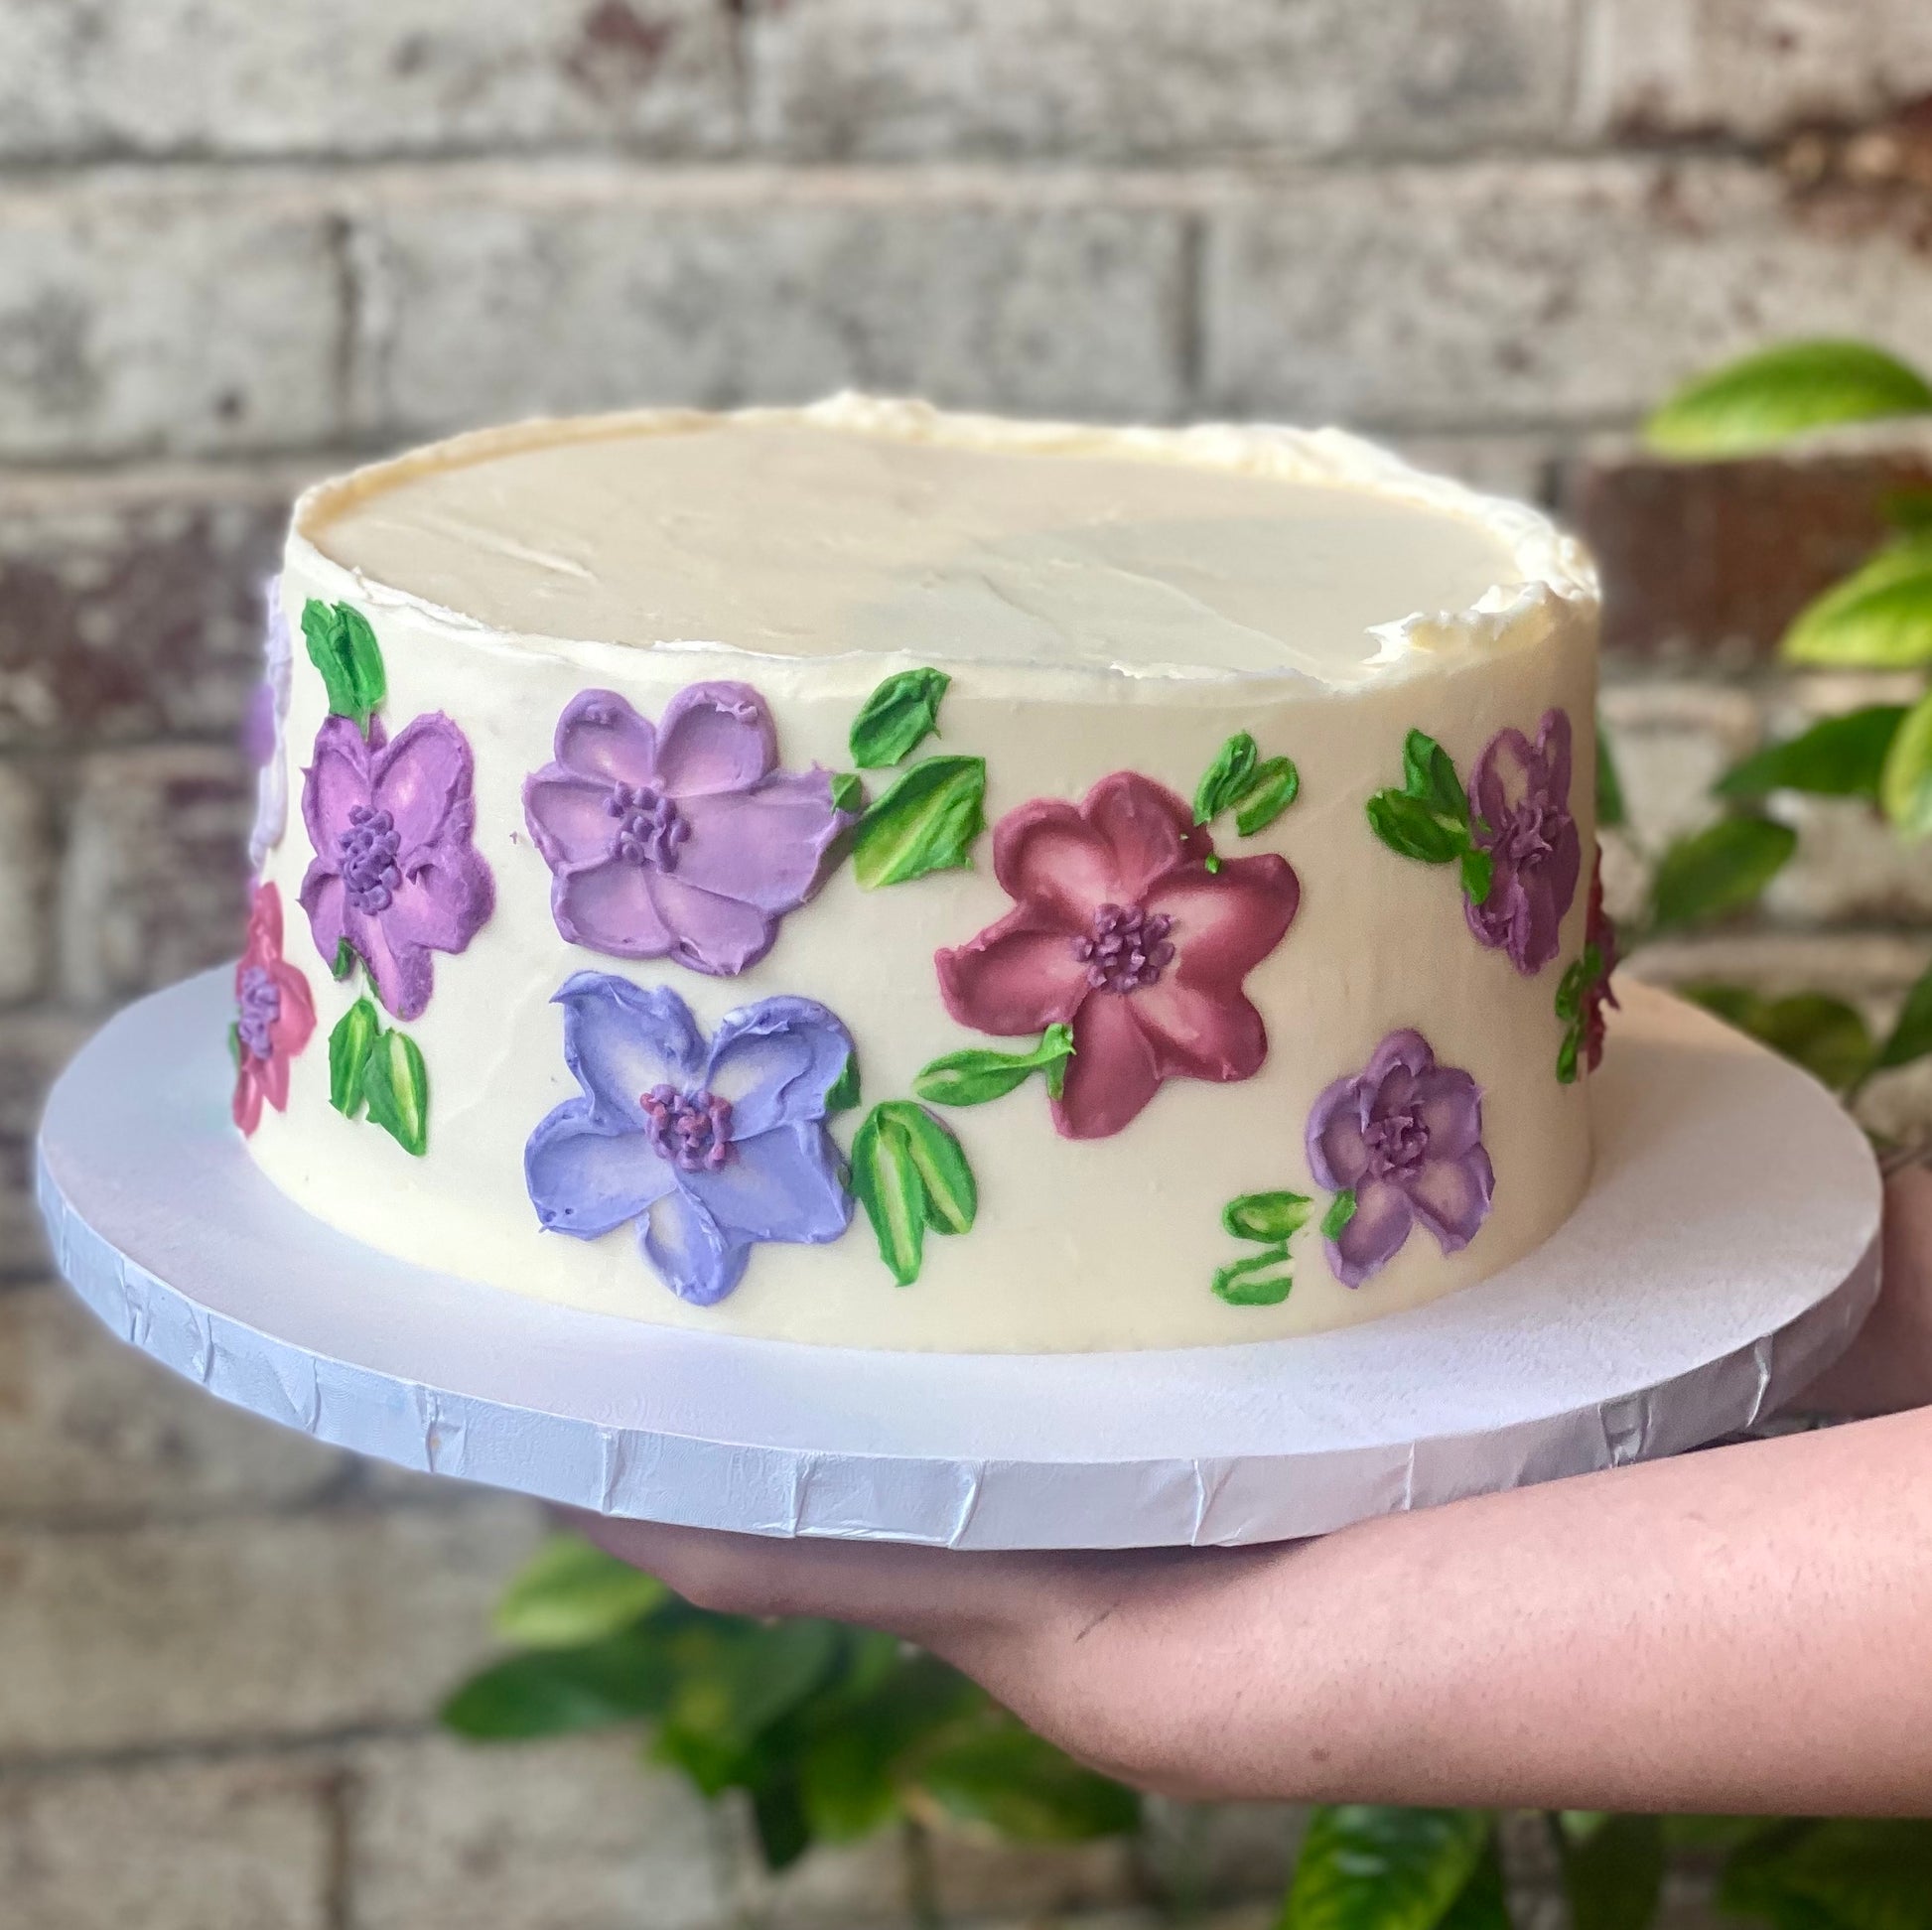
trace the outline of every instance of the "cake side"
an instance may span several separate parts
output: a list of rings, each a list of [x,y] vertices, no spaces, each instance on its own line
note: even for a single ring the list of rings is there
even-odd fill
[[[328,487],[297,512],[279,604],[291,634],[336,651],[332,684],[297,640],[277,774],[293,804],[263,869],[283,929],[254,947],[256,970],[299,971],[315,1010],[314,1040],[280,1055],[280,1092],[255,1103],[254,1157],[298,1203],[372,1245],[471,1279],[629,1316],[839,1344],[989,1351],[1162,1346],[1276,1337],[1378,1316],[1477,1281],[1534,1249],[1568,1214],[1588,1178],[1587,933],[1593,798],[1594,590],[1586,559],[1531,511],[1474,497],[1328,431],[1093,431],[1000,424],[849,400],[797,418],[1035,451],[1074,446],[1382,496],[1493,531],[1516,572],[1464,612],[1403,612],[1324,650],[1335,671],[978,658],[931,634],[898,650],[751,651],[682,636],[670,647],[505,631],[325,556],[308,530],[415,464],[484,463],[505,447],[623,433],[613,423],[492,433]],[[380,701],[356,678],[363,635],[380,663]],[[247,1039],[272,1046],[261,990]]]

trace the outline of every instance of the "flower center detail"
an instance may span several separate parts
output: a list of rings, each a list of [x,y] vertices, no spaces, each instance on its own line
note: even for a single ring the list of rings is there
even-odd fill
[[[268,970],[259,964],[245,967],[239,981],[237,1031],[246,1052],[255,1059],[266,1060],[272,1056],[270,1032],[281,1016],[281,992]]]
[[[733,1156],[731,1137],[733,1110],[729,1101],[705,1090],[689,1096],[664,1083],[641,1095],[648,1142],[656,1154],[686,1173],[719,1171]]]
[[[1427,1126],[1412,1113],[1397,1111],[1370,1122],[1363,1131],[1368,1153],[1368,1176],[1379,1179],[1412,1172],[1426,1162],[1430,1137]]]
[[[1088,983],[1093,989],[1125,994],[1156,984],[1176,953],[1169,935],[1173,920],[1168,914],[1149,914],[1143,907],[1103,903],[1093,911],[1090,932],[1073,940],[1074,956],[1086,965]]]
[[[606,809],[617,822],[610,846],[612,858],[666,873],[676,868],[678,850],[690,836],[690,828],[672,800],[648,786],[619,784],[607,801]]]
[[[388,910],[403,880],[397,862],[400,840],[389,811],[357,805],[349,808],[349,828],[340,833],[338,839],[342,875],[350,906],[364,914],[375,915]]]
[[[1557,807],[1530,797],[1515,807],[1496,840],[1496,849],[1517,870],[1533,868],[1553,854],[1563,814]]]

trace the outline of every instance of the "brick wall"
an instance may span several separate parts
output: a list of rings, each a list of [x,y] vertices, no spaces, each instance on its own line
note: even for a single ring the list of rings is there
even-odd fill
[[[816,1861],[775,1888],[753,1877],[741,1833],[610,1743],[478,1755],[436,1738],[427,1712],[486,1643],[485,1604],[540,1530],[522,1503],[369,1469],[224,1411],[114,1346],[49,1282],[23,1185],[43,1084],[106,1009],[233,949],[247,790],[231,743],[254,666],[258,596],[291,492],[307,477],[416,436],[545,408],[801,397],[846,381],[1007,409],[1173,419],[1215,413],[1348,419],[1480,482],[1556,501],[1597,541],[1612,575],[1610,690],[1641,846],[1698,821],[1714,771],[1799,710],[1847,702],[1846,685],[1794,691],[1762,666],[1783,616],[1872,539],[1882,489],[1932,470],[1932,443],[1855,437],[1804,460],[1684,475],[1629,458],[1629,425],[1680,374],[1774,333],[1856,331],[1925,360],[1932,346],[1932,14],[1920,0],[0,0],[0,1913],[10,1925],[435,1930],[897,1923],[903,1872],[893,1844]],[[1848,991],[1880,1017],[1932,950],[1932,864],[1890,846],[1855,807],[1818,806],[1760,923],[1653,953],[1645,970]],[[1070,1854],[948,1849],[939,1887],[954,1922],[1141,1922],[1150,1899],[1190,1887],[1258,1927],[1288,1855],[1283,1817],[1163,1813],[1146,1845]],[[1868,1096],[1886,1124],[1925,1116],[1924,1083],[1902,1078]],[[1639,889],[1641,855],[1624,848],[1617,889]]]

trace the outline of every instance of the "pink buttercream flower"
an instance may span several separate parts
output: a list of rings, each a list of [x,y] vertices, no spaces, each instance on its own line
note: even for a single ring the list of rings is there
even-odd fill
[[[1242,991],[1244,978],[1283,939],[1298,909],[1300,887],[1292,867],[1278,854],[1226,860],[1211,872],[1212,843],[1178,796],[1142,775],[1120,771],[1099,781],[1081,804],[1037,798],[1008,813],[994,832],[994,873],[1017,902],[1013,911],[965,945],[935,954],[942,997],[956,1021],[1001,1036],[1032,1034],[1053,1024],[1071,1024],[1075,1047],[1053,1114],[1060,1134],[1075,1139],[1106,1137],[1129,1125],[1169,1077],[1230,1082],[1254,1075],[1266,1057],[1267,1039],[1261,1016]]]
[[[851,819],[833,804],[829,772],[780,770],[770,714],[759,692],[740,682],[707,682],[680,690],[654,726],[617,692],[583,690],[565,707],[556,727],[553,761],[525,779],[525,816],[536,846],[553,873],[553,920],[564,939],[613,956],[641,959],[670,957],[698,971],[722,977],[742,973],[771,949],[780,918],[810,897],[821,880],[829,847]]]
[[[425,1010],[433,988],[433,951],[462,952],[490,914],[495,896],[490,869],[474,847],[473,758],[468,740],[448,716],[435,713],[415,717],[391,743],[379,719],[371,718],[366,742],[350,718],[332,714],[315,739],[314,762],[305,773],[303,814],[315,855],[299,894],[319,951],[333,965],[344,940],[363,960],[382,1004],[398,1019],[415,1019]]]
[[[231,1035],[237,1073],[230,1107],[234,1122],[246,1136],[256,1131],[264,1101],[279,1111],[286,1111],[289,1087],[289,1062],[313,1036],[316,1021],[311,993],[301,973],[283,958],[283,918],[279,891],[272,883],[253,888],[245,948],[235,973],[237,1016]]]

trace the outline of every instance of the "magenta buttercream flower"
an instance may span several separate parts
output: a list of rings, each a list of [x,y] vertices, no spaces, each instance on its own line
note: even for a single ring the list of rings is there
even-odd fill
[[[305,771],[303,814],[315,855],[299,893],[318,949],[333,966],[344,940],[365,964],[381,1003],[398,1019],[415,1019],[425,1010],[433,988],[433,951],[462,952],[489,916],[494,902],[492,873],[475,847],[474,760],[467,738],[449,717],[435,712],[414,718],[391,743],[379,719],[371,718],[366,742],[350,718],[332,714],[315,739],[314,763]]]
[[[1468,785],[1472,842],[1492,860],[1491,888],[1481,901],[1465,901],[1468,925],[1484,946],[1504,948],[1519,973],[1531,976],[1557,957],[1560,923],[1575,898],[1581,871],[1581,841],[1569,804],[1572,758],[1572,729],[1566,713],[1554,708],[1544,714],[1535,744],[1513,727],[1497,733],[1484,750]]]
[[[264,1103],[285,1112],[289,1093],[290,1061],[308,1042],[317,1025],[312,998],[305,978],[283,956],[284,925],[279,891],[270,883],[252,889],[246,942],[235,972],[236,1019],[230,1034],[236,1073],[230,1115],[245,1136],[257,1129]]]
[[[942,997],[956,1021],[991,1034],[1028,1035],[1054,1024],[1071,1024],[1075,1049],[1053,1109],[1057,1129],[1068,1138],[1099,1138],[1119,1132],[1141,1112],[1166,1078],[1185,1077],[1227,1082],[1253,1076],[1268,1050],[1264,1022],[1243,991],[1244,977],[1282,941],[1299,907],[1299,880],[1285,859],[1273,854],[1223,861],[1212,871],[1213,844],[1179,797],[1144,776],[1121,771],[1099,781],[1081,804],[1037,798],[1008,813],[994,832],[994,873],[1017,902],[1013,911],[967,944],[935,954]]]
[[[1440,1065],[1421,1034],[1406,1029],[1389,1034],[1360,1074],[1336,1080],[1317,1098],[1307,1125],[1307,1154],[1317,1184],[1353,1196],[1353,1213],[1326,1245],[1331,1270],[1344,1285],[1357,1287],[1395,1256],[1418,1223],[1433,1235],[1446,1255],[1466,1247],[1490,1212],[1494,1172],[1481,1140],[1481,1092],[1468,1072]]]
[[[851,819],[833,804],[830,772],[779,770],[773,722],[759,693],[740,682],[709,682],[689,686],[672,698],[655,727],[617,692],[584,690],[567,705],[555,729],[554,761],[527,777],[524,787],[525,814],[533,839],[553,874],[551,904],[562,937],[597,951],[632,959],[670,957],[703,973],[728,977],[744,971],[770,950],[780,918],[810,897],[820,883],[830,845]]]

